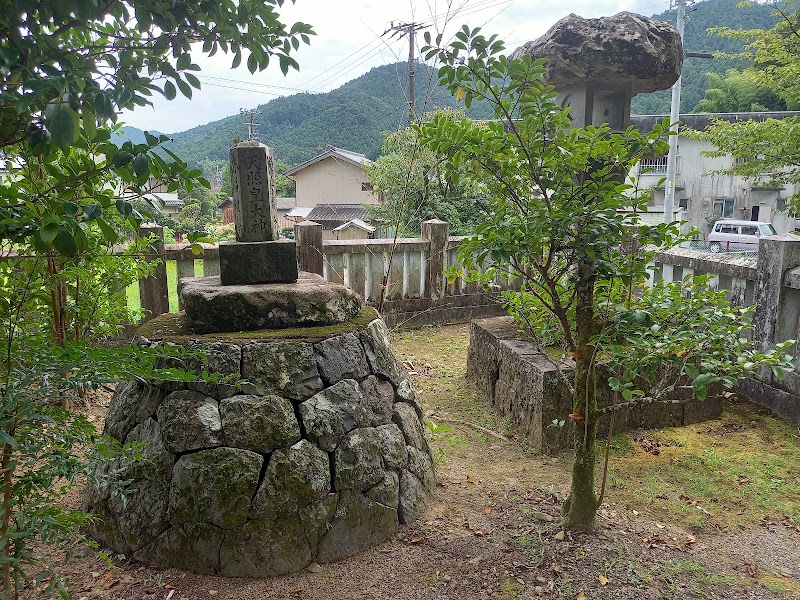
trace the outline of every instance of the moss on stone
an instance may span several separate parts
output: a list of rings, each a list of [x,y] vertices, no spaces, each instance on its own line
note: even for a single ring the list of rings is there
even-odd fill
[[[282,329],[267,329],[247,331],[198,334],[190,332],[184,312],[164,314],[141,325],[136,335],[155,341],[166,341],[177,344],[186,345],[191,342],[209,343],[222,342],[237,344],[275,340],[291,340],[317,342],[342,334],[364,330],[378,315],[374,308],[365,306],[355,318],[344,322],[331,325],[299,327]]]

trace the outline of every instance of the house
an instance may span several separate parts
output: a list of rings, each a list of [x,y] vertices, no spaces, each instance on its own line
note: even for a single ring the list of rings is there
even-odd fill
[[[175,218],[184,206],[183,200],[179,199],[177,192],[167,192],[167,185],[151,176],[148,180],[147,187],[151,192],[143,196],[150,204],[160,209],[165,214]]]
[[[788,187],[772,187],[741,176],[717,174],[717,171],[733,167],[734,157],[705,157],[702,152],[715,149],[711,143],[679,135],[678,140],[677,174],[675,182],[675,210],[682,209],[687,221],[702,232],[704,239],[717,219],[726,218],[771,222],[779,234],[795,230],[795,220],[780,210],[786,202],[786,197],[800,191],[800,185],[796,184]],[[664,211],[664,179],[667,169],[667,155],[659,155],[640,162],[631,172],[640,188],[652,190],[655,197],[649,208],[650,212]],[[685,114],[680,116],[681,126],[700,131],[708,126],[712,117],[729,121],[765,120],[770,117],[778,119],[793,116],[800,116],[800,112],[759,112],[757,113],[699,114]],[[661,115],[631,116],[631,124],[641,131],[648,130],[668,117]]]
[[[312,207],[321,204],[378,204],[381,198],[374,194],[366,173],[366,166],[372,163],[365,155],[336,147],[331,147],[323,153],[287,171],[286,175],[293,178],[296,183],[297,206]]]
[[[372,239],[376,231],[376,227],[370,225],[359,219],[353,219],[333,229],[333,234],[337,240]]]
[[[374,233],[374,228],[368,224],[369,217],[366,205],[379,204],[383,199],[374,193],[367,177],[366,168],[371,162],[365,155],[336,147],[331,147],[324,152],[288,171],[287,175],[296,181],[296,207],[287,216],[297,221],[310,220],[323,225],[323,239],[343,239],[338,235],[354,235],[371,237]],[[369,232],[354,224],[355,229],[346,228],[335,234],[333,230],[348,223],[353,220],[357,220],[373,230]]]

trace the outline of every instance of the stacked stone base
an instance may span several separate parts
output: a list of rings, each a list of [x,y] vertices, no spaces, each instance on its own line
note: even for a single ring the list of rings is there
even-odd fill
[[[538,450],[546,454],[556,453],[573,446],[574,425],[567,416],[572,412],[572,396],[555,365],[542,356],[530,343],[520,339],[522,335],[509,316],[476,320],[471,323],[467,371],[468,380],[480,394],[511,420],[512,426],[523,435],[527,436]],[[722,412],[722,397],[710,394],[703,402],[697,401],[689,390],[676,393],[670,398],[671,402],[644,405],[617,411],[614,427],[615,431],[681,426],[719,417]],[[598,404],[605,407],[611,403],[611,390],[606,386],[598,385]],[[605,418],[600,422],[599,435],[606,436],[609,418]],[[572,366],[566,364],[561,368],[567,377],[572,377]],[[554,421],[567,421],[563,427],[551,426]]]
[[[167,315],[147,325],[151,343],[160,340],[208,347],[207,360],[193,369],[234,375],[248,382],[241,387],[205,383],[119,384],[110,406],[104,432],[125,444],[137,443],[142,455],[108,464],[96,475],[113,485],[89,486],[86,508],[100,517],[89,533],[108,547],[149,564],[228,576],[265,577],[301,570],[313,562],[337,561],[384,541],[419,514],[434,486],[433,464],[419,400],[391,348],[386,327],[369,308],[357,318],[333,328],[310,328],[286,331],[284,338],[269,332],[246,335],[156,336],[152,333],[171,329],[176,317]],[[124,496],[118,493],[113,481],[133,480]]]

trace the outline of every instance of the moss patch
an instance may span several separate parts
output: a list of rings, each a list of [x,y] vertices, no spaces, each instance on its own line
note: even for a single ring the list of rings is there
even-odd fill
[[[344,322],[331,325],[301,327],[281,329],[269,329],[246,331],[197,334],[190,332],[184,312],[164,314],[140,326],[137,331],[137,335],[155,341],[163,340],[177,344],[185,345],[191,342],[209,343],[224,342],[237,344],[273,340],[293,340],[315,342],[339,335],[364,330],[378,315],[374,308],[365,306],[355,318]]]

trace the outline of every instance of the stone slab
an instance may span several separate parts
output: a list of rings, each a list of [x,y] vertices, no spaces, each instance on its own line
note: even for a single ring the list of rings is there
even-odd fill
[[[241,242],[252,242],[277,240],[279,231],[277,223],[276,198],[276,181],[274,167],[274,154],[271,148],[253,141],[244,141],[230,149],[231,190],[233,199],[236,239]]]
[[[243,285],[273,283],[288,283],[297,281],[298,277],[296,246],[294,240],[277,240],[275,241],[253,242],[223,241],[219,243],[218,248],[220,260],[220,277],[222,285]]]
[[[222,285],[220,277],[190,278],[182,280],[183,284],[182,296],[189,328],[193,333],[207,333],[247,331],[271,328],[285,328],[301,326],[330,325],[347,321],[357,316],[363,305],[361,299],[345,286],[324,281],[320,276],[302,272],[296,282],[252,285]]]

